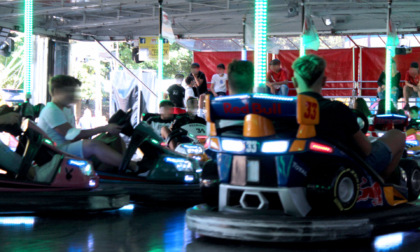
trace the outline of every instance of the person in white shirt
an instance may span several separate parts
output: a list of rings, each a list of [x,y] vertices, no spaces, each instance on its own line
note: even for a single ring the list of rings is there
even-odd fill
[[[215,97],[220,96],[226,96],[227,86],[228,75],[225,72],[225,66],[224,64],[221,64],[217,65],[217,73],[212,76],[211,84],[211,88],[210,89],[212,93]]]
[[[228,66],[229,95],[251,94],[253,93],[254,79],[254,71],[253,62],[248,61],[233,60]],[[215,122],[217,128],[223,128],[233,126],[243,126],[243,120],[230,120],[222,119]],[[210,123],[207,123],[207,133],[211,132],[210,127]]]
[[[186,86],[187,86],[185,90],[185,102],[183,103],[187,104],[187,102],[190,97],[197,98],[197,97],[194,92],[194,90],[193,88],[196,84],[194,77],[188,76],[185,80]]]
[[[84,129],[90,129],[94,128],[93,123],[93,119],[91,110],[88,108],[86,108],[83,113],[83,115],[79,120],[79,128]]]
[[[90,140],[89,138],[98,134],[107,132],[113,135],[118,135],[121,131],[121,126],[114,124],[109,124],[105,126],[83,130],[75,128],[75,118],[70,106],[77,101],[77,93],[81,85],[80,81],[74,77],[63,75],[57,75],[52,78],[50,82],[50,92],[52,99],[41,112],[39,118],[38,126],[57,144],[57,149],[82,158],[90,158],[94,156],[100,160],[104,164],[116,167],[120,165],[123,159],[122,155],[104,143],[98,140]],[[135,162],[130,162],[129,169],[135,172],[139,172],[139,168]]]

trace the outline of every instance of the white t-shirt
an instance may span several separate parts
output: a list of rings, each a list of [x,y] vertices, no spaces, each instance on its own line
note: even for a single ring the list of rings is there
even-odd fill
[[[62,110],[56,105],[52,102],[48,102],[46,106],[42,110],[39,117],[38,121],[38,125],[58,146],[72,142],[67,140],[61,135],[53,129],[68,122],[72,127],[75,127],[75,120],[73,112],[70,108],[65,108]]]
[[[225,72],[222,77],[218,74],[214,74],[212,77],[212,79],[211,83],[214,84],[214,90],[216,93],[219,92],[226,92],[226,83],[228,79],[228,76]]]
[[[188,87],[188,85],[185,90],[185,101],[184,103],[186,106],[188,98],[191,97],[195,97],[196,99],[195,93],[194,95],[194,91],[192,87]]]

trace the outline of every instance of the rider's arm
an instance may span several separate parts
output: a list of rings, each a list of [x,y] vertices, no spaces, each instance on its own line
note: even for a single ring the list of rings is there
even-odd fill
[[[217,96],[217,94],[214,89],[215,83],[212,82],[211,85],[210,90],[213,94],[216,98]]]
[[[101,133],[109,132],[114,134],[118,132],[119,131],[121,127],[115,124],[110,124],[92,129],[84,130],[77,129],[73,127],[68,123],[65,123],[54,128],[55,131],[64,137],[68,140],[75,141],[88,138]]]
[[[184,119],[183,121],[183,116],[177,116],[174,121],[173,121],[171,126],[170,129],[172,131],[176,130],[182,127],[185,123]]]
[[[405,81],[405,85],[410,86],[408,87],[412,87],[414,86],[407,81]]]
[[[212,77],[211,82],[210,90],[215,97],[217,97],[217,93],[216,93],[214,88],[216,84],[216,75],[215,73]]]
[[[371,149],[372,149],[371,143],[367,138],[363,132],[359,130],[359,131],[354,134],[353,137],[354,140],[359,148],[360,148],[361,152],[367,156],[371,153]]]
[[[405,76],[405,85],[406,85],[413,88],[415,86],[412,84],[408,81],[410,77],[410,75],[408,71]]]
[[[201,78],[199,74],[195,75],[193,75],[194,79],[195,79],[196,83],[197,86],[201,86],[201,85],[203,82],[204,81],[202,77]]]

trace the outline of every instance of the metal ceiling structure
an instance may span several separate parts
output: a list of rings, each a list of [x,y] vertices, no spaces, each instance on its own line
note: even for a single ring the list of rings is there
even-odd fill
[[[60,38],[69,38],[81,40],[91,40],[91,35],[95,36],[100,40],[115,40],[134,39],[141,36],[158,36],[159,11],[158,0],[34,0],[34,34]],[[168,13],[171,20],[174,33],[181,38],[242,38],[242,19],[246,16],[247,20],[253,20],[254,6],[254,0],[163,0],[163,10]],[[386,32],[386,23],[388,0],[305,0],[306,10],[311,12],[317,29],[320,34],[382,34]],[[268,35],[277,36],[291,36],[301,34],[300,0],[271,0],[268,5],[269,19]],[[392,6],[392,18],[397,28],[398,33],[417,33],[420,25],[420,1],[394,0]],[[0,26],[23,32],[24,0],[0,0]],[[325,25],[325,19],[331,21],[329,26]]]

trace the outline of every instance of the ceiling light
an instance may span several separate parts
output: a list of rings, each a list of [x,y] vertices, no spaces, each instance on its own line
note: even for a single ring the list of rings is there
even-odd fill
[[[331,19],[330,18],[326,18],[325,20],[325,24],[326,26],[330,26],[332,23]]]

